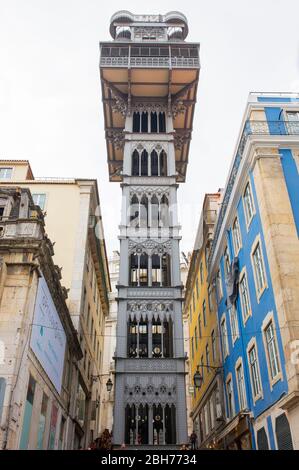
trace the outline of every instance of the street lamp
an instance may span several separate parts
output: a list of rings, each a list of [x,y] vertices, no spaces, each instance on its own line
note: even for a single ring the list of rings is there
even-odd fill
[[[199,370],[200,365],[197,365],[197,368],[195,373],[194,374],[193,379],[195,387],[195,388],[199,389],[201,386],[203,382],[203,377]],[[221,366],[214,366],[203,364],[201,364],[201,367],[205,367],[209,369],[215,370],[215,372],[216,374],[222,370],[224,368]]]
[[[112,378],[109,378],[106,383],[106,387],[108,392],[112,392],[111,391],[113,387],[113,383],[111,379]]]
[[[203,378],[199,371],[199,366],[197,366],[196,372],[194,374],[193,379],[195,387],[199,389],[201,387],[203,380]]]

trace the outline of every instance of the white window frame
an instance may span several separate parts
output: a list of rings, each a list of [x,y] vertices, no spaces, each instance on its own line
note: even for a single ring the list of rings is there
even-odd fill
[[[212,313],[213,309],[213,300],[212,296],[213,296],[212,290],[212,286],[213,285],[209,284],[208,289],[208,303],[210,315]]]
[[[239,404],[240,411],[247,409],[247,401],[246,384],[244,372],[244,367],[243,362],[241,357],[239,357],[236,362],[235,367],[235,372],[237,388]],[[240,384],[238,375],[238,371],[239,371],[241,367],[243,379],[242,386],[242,392],[240,389]],[[242,407],[242,396],[243,394],[243,398],[244,402]]]
[[[1,176],[1,171],[4,171],[5,174],[2,178],[0,175],[0,181],[7,180],[12,180],[13,178],[13,176],[14,168],[9,166],[1,166],[0,169],[0,174]],[[11,171],[11,173],[9,177],[5,175],[7,171]]]
[[[206,364],[207,372],[210,372],[211,360],[210,355],[210,351],[209,342],[207,341],[205,348]]]
[[[296,126],[296,133],[298,129],[299,130],[299,110],[297,109],[285,109],[283,115],[284,113],[284,121],[287,128],[287,131],[291,133],[289,134],[293,134],[294,127]],[[298,118],[298,119],[290,120],[288,115],[290,114],[297,114]]]
[[[248,279],[246,267],[244,267],[241,271],[239,277],[240,281],[239,282],[239,291],[241,307],[243,323],[245,327],[245,325],[248,319],[252,314],[251,304],[250,297],[248,282]],[[248,311],[245,312],[245,306],[243,297],[242,292],[242,282],[245,278],[248,303]]]
[[[217,353],[216,336],[215,329],[213,329],[211,333],[211,338],[212,350],[212,354],[213,364],[216,361],[217,357]]]
[[[45,211],[46,209],[47,198],[47,194],[45,193],[32,193],[32,198],[34,202],[34,204],[39,206],[42,211]],[[42,207],[38,204],[39,203],[34,201],[34,196],[39,196],[37,197],[43,196],[44,198],[44,206]]]
[[[281,360],[280,356],[278,343],[276,331],[274,315],[273,310],[266,315],[263,321],[262,326],[262,333],[265,353],[269,379],[271,390],[278,381],[283,379],[282,372]],[[272,373],[272,369],[269,355],[268,342],[266,336],[266,331],[271,323],[272,324],[273,330],[273,338],[275,349],[276,347],[277,359],[278,372],[273,378]]]
[[[264,256],[262,246],[260,233],[255,239],[252,245],[251,252],[251,261],[254,277],[255,286],[257,301],[259,302],[262,295],[267,288],[268,287],[266,270],[265,267]],[[263,283],[260,287],[259,278],[259,276],[257,272],[257,268],[255,260],[255,254],[257,250],[258,249],[259,249],[260,255],[260,262],[262,270],[263,278]]]
[[[234,251],[235,256],[237,256],[239,253],[242,247],[242,237],[240,228],[239,219],[237,215],[236,216],[234,219],[232,226],[232,237],[233,241]],[[237,224],[237,229],[235,229],[235,225]]]
[[[230,372],[227,376],[225,384],[226,384],[225,390],[226,388],[227,407],[227,417],[228,421],[232,420],[234,418],[235,414],[235,404],[234,395],[233,378],[231,373]],[[231,394],[232,398],[231,405],[231,413],[229,414],[229,392],[228,388],[229,382],[231,385]]]
[[[204,299],[202,304],[202,308],[203,322],[203,326],[206,327],[207,325],[207,315],[206,300]]]
[[[224,250],[223,257],[224,265],[224,269],[225,277],[227,278],[230,272],[230,263],[231,265],[229,250],[227,245]]]
[[[223,314],[220,321],[221,335],[222,348],[223,356],[224,361],[229,355],[229,347],[227,329],[227,325],[226,316],[224,312]],[[223,324],[225,324],[225,328],[226,334],[223,334]]]
[[[202,286],[204,282],[204,276],[203,267],[203,263],[201,260],[200,265],[199,271],[200,273],[200,282]]]
[[[228,309],[228,313],[230,321],[231,332],[232,340],[233,345],[239,337],[239,327],[237,311],[237,310],[234,304]]]
[[[220,301],[222,299],[223,295],[222,281],[221,270],[220,265],[216,275],[216,280],[217,292],[218,300]]]
[[[254,405],[259,399],[263,398],[263,390],[261,378],[259,361],[258,350],[256,340],[255,338],[252,338],[249,342],[247,346],[247,356],[248,366],[250,374],[250,379],[252,394]],[[256,361],[257,371],[257,375],[259,387],[259,391],[255,394],[254,379],[252,373],[252,369],[251,365],[250,354],[253,349],[255,349]]]
[[[242,200],[243,201],[243,205],[245,218],[247,231],[248,231],[252,220],[256,212],[255,207],[253,195],[251,183],[249,179],[246,183],[244,188]],[[251,215],[249,215],[246,202],[247,198],[245,195],[247,188],[249,188],[250,201],[251,211]]]

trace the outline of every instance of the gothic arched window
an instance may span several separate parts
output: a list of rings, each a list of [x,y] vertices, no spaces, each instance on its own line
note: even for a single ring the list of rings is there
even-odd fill
[[[130,216],[129,214],[130,220],[130,226],[133,227],[138,227],[139,225],[139,201],[136,195],[133,195],[132,199],[131,197],[130,208]]]
[[[143,150],[141,156],[141,176],[148,176],[148,152],[145,150]]]
[[[151,215],[150,226],[153,228],[158,228],[159,224],[159,203],[158,199],[156,195],[153,195],[151,199]]]
[[[158,164],[158,155],[156,151],[154,149],[151,153],[151,175],[154,176],[158,176],[158,169],[159,171]]]
[[[148,112],[142,112],[141,117],[141,132],[143,133],[147,133],[148,131]]]
[[[157,133],[158,131],[158,130],[157,113],[155,112],[151,112],[151,133]]]
[[[140,113],[138,112],[134,112],[133,115],[133,132],[139,133],[140,131]]]
[[[148,226],[148,199],[146,195],[143,195],[141,200],[140,203],[140,222],[139,226],[143,228],[149,227]]]
[[[160,154],[160,176],[167,176],[167,156],[164,150],[162,150]]]
[[[161,199],[160,206],[159,222],[159,226],[163,227],[164,228],[168,228],[169,226],[169,209],[168,200],[166,196],[164,194]]]
[[[166,131],[166,125],[165,112],[159,112],[159,133],[165,133]]]
[[[139,154],[137,150],[134,150],[132,157],[132,176],[139,176],[140,164],[139,165],[140,158]]]

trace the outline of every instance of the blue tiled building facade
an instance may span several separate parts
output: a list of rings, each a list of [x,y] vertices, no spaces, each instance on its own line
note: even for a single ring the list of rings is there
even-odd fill
[[[273,96],[252,94],[248,102],[236,151],[218,217],[210,259],[210,281],[215,288],[223,365],[222,373],[225,413],[225,425],[218,438],[218,446],[226,448],[287,449],[298,448],[298,368],[296,350],[299,333],[299,312],[296,308],[296,297],[299,289],[296,265],[299,253],[298,239],[299,219],[299,97],[280,95]]]

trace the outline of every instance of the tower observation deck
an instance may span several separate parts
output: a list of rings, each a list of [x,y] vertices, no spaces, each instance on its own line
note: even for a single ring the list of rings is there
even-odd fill
[[[182,287],[180,277],[180,228],[177,215],[177,194],[178,182],[185,182],[200,66],[199,59],[199,44],[185,42],[188,32],[188,21],[182,13],[170,12],[164,15],[134,15],[127,11],[119,11],[112,16],[110,26],[112,41],[100,43],[100,69],[109,173],[110,180],[121,182],[122,194],[122,210],[120,228],[120,267],[118,289],[118,309],[115,363],[115,396],[113,438],[115,446],[125,443],[130,446],[173,448],[187,441],[186,399],[185,390],[185,364],[182,317]]]
[[[193,118],[200,67],[198,43],[186,43],[185,39],[188,33],[188,25],[186,17],[180,12],[170,12],[164,15],[134,15],[126,11],[119,11],[111,18],[110,27],[110,33],[113,38],[113,42],[101,42],[100,67],[108,157],[109,173],[111,181],[118,181],[122,180],[123,160],[123,149],[127,134],[133,131],[126,124],[126,117],[131,116],[136,108],[142,109],[146,102],[157,101],[165,108],[168,116],[172,115],[172,128],[167,131],[172,133],[175,150],[175,159],[178,182],[185,180],[192,129]]]

